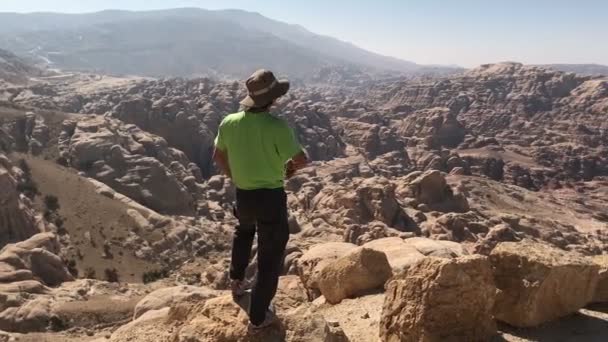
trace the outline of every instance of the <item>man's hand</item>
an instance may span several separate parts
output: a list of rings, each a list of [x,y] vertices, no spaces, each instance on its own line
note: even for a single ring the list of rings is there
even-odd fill
[[[297,154],[285,164],[285,177],[288,179],[292,177],[296,172],[298,170],[304,167],[309,162],[308,158],[304,152],[302,151]]]

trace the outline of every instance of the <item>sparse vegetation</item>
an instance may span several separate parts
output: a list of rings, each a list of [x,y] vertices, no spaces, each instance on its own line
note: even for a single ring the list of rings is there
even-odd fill
[[[51,212],[55,212],[58,211],[60,207],[58,198],[56,196],[52,195],[45,195],[44,199],[45,209]]]
[[[39,194],[38,186],[33,180],[31,176],[31,170],[27,162],[23,159],[18,159],[17,166],[23,171],[24,175],[23,179],[17,186],[17,190],[22,193],[30,199],[34,199]]]
[[[84,272],[84,278],[89,279],[96,279],[96,271],[91,267],[87,267]]]
[[[65,330],[69,327],[68,326],[60,317],[56,316],[52,316],[49,321],[49,330],[52,331],[57,332]]]
[[[60,165],[65,167],[69,167],[69,164],[66,158],[62,157],[59,157],[55,159],[56,163]]]
[[[119,282],[119,275],[117,270],[115,269],[117,268],[107,268],[104,270],[106,282],[107,281],[116,283]]]
[[[153,270],[145,272],[142,276],[142,280],[144,284],[146,284],[165,278],[169,276],[169,270],[167,269],[162,269],[160,270]]]
[[[76,265],[76,260],[72,259],[68,260],[64,260],[64,262],[70,273],[71,274],[76,278],[77,278],[79,273],[77,268]]]

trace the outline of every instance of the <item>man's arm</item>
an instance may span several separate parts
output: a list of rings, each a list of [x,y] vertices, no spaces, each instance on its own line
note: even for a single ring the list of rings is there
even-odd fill
[[[227,154],[226,151],[221,150],[216,147],[214,150],[213,158],[216,163],[222,172],[223,173],[232,179],[230,167]]]

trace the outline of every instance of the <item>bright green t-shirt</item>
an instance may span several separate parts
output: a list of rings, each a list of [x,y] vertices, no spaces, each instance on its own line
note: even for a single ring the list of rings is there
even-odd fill
[[[219,128],[215,143],[216,148],[227,153],[233,181],[237,188],[245,190],[262,189],[273,189],[283,187],[284,175],[284,164],[302,150],[295,138],[293,131],[284,120],[273,116],[268,113],[258,113],[240,112],[231,114],[224,118]]]

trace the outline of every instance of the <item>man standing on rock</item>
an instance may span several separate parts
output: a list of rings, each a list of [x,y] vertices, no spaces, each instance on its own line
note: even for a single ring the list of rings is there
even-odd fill
[[[287,93],[289,89],[289,81],[278,81],[271,71],[258,70],[245,82],[249,94],[241,103],[245,109],[241,112],[228,115],[221,123],[215,142],[214,159],[223,172],[231,178],[236,187],[236,214],[239,221],[234,237],[230,272],[233,296],[237,298],[244,295],[246,287],[244,279],[246,269],[249,263],[256,230],[258,234],[258,246],[257,250],[258,270],[256,281],[252,289],[250,305],[250,330],[255,331],[271,325],[277,319],[269,305],[276,293],[283,260],[283,256],[289,237],[287,199],[283,186],[284,179],[290,177],[308,162],[307,156],[296,140],[293,132],[285,121],[270,114],[269,110],[276,100]]]

